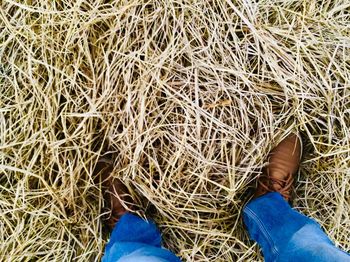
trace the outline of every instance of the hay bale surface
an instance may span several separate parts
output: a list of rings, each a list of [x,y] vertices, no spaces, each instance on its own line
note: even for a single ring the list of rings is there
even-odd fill
[[[292,130],[302,130],[305,140],[305,155],[298,178],[295,203],[297,209],[315,218],[339,247],[350,252],[350,34],[350,6],[347,0],[299,1],[264,0],[258,1],[190,1],[133,0],[127,1],[83,0],[79,1],[3,0],[0,7],[0,261],[96,261],[101,257],[108,237],[102,226],[103,201],[100,183],[95,181],[93,171],[100,156],[114,160],[113,176],[122,178],[131,190],[139,207],[155,219],[164,235],[165,245],[186,261],[263,261],[257,246],[249,241],[241,219],[242,208],[249,199],[255,178],[260,174],[269,150]]]

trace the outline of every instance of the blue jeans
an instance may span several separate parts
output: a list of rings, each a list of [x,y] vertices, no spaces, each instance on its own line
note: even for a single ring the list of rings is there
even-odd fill
[[[244,208],[243,217],[251,238],[256,241],[262,248],[264,256],[266,262],[274,261],[279,262],[293,261],[302,262],[328,262],[333,261],[350,262],[350,256],[346,253],[335,247],[330,240],[315,221],[303,215],[292,209],[279,193],[270,193],[253,200]],[[131,214],[125,214],[121,218],[113,230],[110,240],[106,247],[104,256],[101,262],[180,262],[180,259],[169,251],[161,247],[161,236],[156,226],[153,222],[144,220]]]
[[[161,235],[153,221],[145,221],[139,217],[126,212],[120,219],[114,228],[111,235],[110,240],[105,249],[105,253],[102,259],[102,262],[180,262],[179,258],[169,251],[161,247]]]
[[[279,193],[274,192],[266,194],[249,202],[244,209],[243,214],[244,221],[247,227],[250,237],[258,243],[262,249],[264,257],[266,262],[274,261],[279,262],[295,261],[300,262],[328,262],[333,261],[346,262],[350,262],[350,256],[336,247],[314,220],[307,217],[292,209]]]

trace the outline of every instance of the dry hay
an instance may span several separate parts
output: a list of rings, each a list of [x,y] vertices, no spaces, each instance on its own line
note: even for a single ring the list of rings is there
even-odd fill
[[[102,156],[112,158],[115,166],[113,175],[122,178],[132,191],[139,206],[155,219],[164,234],[165,245],[174,251],[185,261],[262,261],[257,246],[249,241],[240,216],[242,208],[249,199],[255,178],[260,174],[267,153],[283,137],[294,130],[301,130],[305,139],[305,156],[298,179],[296,207],[319,221],[335,243],[346,251],[350,251],[350,132],[350,34],[350,6],[347,0],[297,0],[185,1],[149,0],[117,1],[89,0],[74,1],[60,0],[3,0],[0,6],[0,261],[95,261],[101,257],[108,235],[103,229],[101,221],[103,206],[100,183],[94,182],[93,171],[97,161]]]

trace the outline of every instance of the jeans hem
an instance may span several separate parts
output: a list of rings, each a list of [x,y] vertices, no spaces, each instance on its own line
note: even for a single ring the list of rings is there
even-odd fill
[[[274,255],[276,259],[277,258],[279,254],[279,252],[274,242],[273,241],[271,236],[265,227],[263,223],[259,218],[249,207],[245,207],[244,211],[243,212],[251,219],[255,222],[257,226],[260,230],[263,235],[270,246],[271,247],[271,251]]]

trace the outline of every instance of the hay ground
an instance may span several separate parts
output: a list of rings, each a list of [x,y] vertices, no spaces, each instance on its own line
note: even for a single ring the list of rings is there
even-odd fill
[[[0,8],[0,261],[96,261],[101,258],[108,235],[103,228],[101,220],[103,209],[101,185],[92,175],[98,159],[103,156],[114,160],[114,176],[122,178],[131,190],[139,207],[155,219],[164,235],[165,244],[185,261],[263,261],[258,247],[249,241],[240,217],[242,208],[249,199],[255,178],[260,174],[267,153],[283,137],[294,130],[301,130],[305,140],[305,155],[298,178],[295,202],[296,208],[317,219],[338,247],[350,252],[350,5],[348,0],[239,0],[196,0],[127,0],[112,1],[98,0],[2,0]]]

